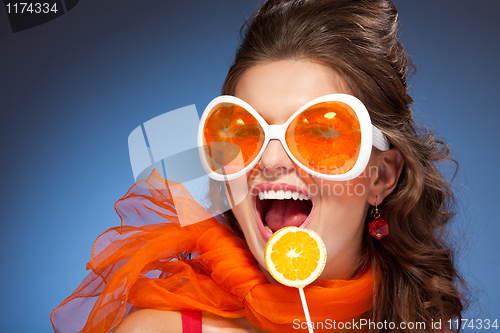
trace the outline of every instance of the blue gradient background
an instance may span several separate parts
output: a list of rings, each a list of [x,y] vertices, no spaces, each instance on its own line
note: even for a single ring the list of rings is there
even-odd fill
[[[49,313],[72,292],[86,275],[85,264],[90,258],[93,240],[103,231],[120,223],[112,204],[126,192],[133,182],[127,146],[127,136],[138,125],[164,112],[195,103],[200,111],[219,91],[238,41],[238,33],[243,20],[257,8],[260,1],[174,1],[86,0],[80,2],[72,11],[55,20],[34,28],[14,34],[10,30],[4,6],[0,6],[0,149],[1,155],[0,228],[0,296],[0,332],[52,332]],[[497,0],[455,1],[415,1],[397,0],[402,25],[401,37],[419,70],[411,80],[416,117],[434,130],[450,144],[460,167],[456,189],[461,203],[455,235],[461,244],[459,263],[477,301],[465,317],[500,319],[498,276],[500,272],[498,207],[499,203],[499,112],[498,103],[500,4]]]

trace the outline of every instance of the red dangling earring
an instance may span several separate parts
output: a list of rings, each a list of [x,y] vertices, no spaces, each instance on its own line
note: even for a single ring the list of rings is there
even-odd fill
[[[377,198],[376,200],[374,218],[370,223],[369,221],[369,231],[370,235],[371,235],[378,240],[379,240],[389,235],[389,227],[387,222],[380,217],[380,214],[378,210],[377,203]]]

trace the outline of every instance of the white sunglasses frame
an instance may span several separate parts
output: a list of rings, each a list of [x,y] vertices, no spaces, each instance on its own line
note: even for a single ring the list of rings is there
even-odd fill
[[[326,180],[339,181],[344,181],[353,179],[359,176],[365,169],[370,158],[372,147],[373,146],[382,151],[386,151],[390,148],[390,144],[386,136],[376,127],[372,124],[368,111],[362,102],[357,98],[351,95],[345,94],[331,94],[322,96],[311,101],[304,105],[293,114],[284,124],[278,125],[269,125],[255,109],[244,101],[234,96],[224,95],[217,97],[210,102],[205,109],[201,118],[198,131],[198,146],[201,163],[205,171],[209,177],[217,181],[228,181],[236,179],[242,176],[254,167],[260,160],[270,140],[276,139],[280,141],[288,156],[295,164],[308,173],[312,175]],[[330,175],[320,173],[309,168],[298,161],[290,151],[286,143],[285,138],[286,130],[291,122],[303,111],[314,105],[324,102],[342,102],[347,104],[353,109],[356,114],[360,124],[361,134],[361,140],[360,149],[356,163],[348,172],[342,174]],[[224,103],[230,103],[238,105],[242,107],[255,117],[263,129],[264,133],[264,142],[258,154],[250,164],[241,170],[232,174],[221,174],[213,171],[207,162],[204,146],[203,127],[210,112],[215,106]]]

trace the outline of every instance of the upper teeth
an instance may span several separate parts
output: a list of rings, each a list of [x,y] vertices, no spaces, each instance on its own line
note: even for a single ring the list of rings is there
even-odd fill
[[[291,199],[298,200],[296,199],[303,200],[310,200],[310,198],[303,194],[298,192],[287,190],[288,191],[281,190],[273,191],[275,190],[271,190],[269,191],[263,191],[258,193],[259,198],[260,200],[271,199],[279,199],[277,200]]]

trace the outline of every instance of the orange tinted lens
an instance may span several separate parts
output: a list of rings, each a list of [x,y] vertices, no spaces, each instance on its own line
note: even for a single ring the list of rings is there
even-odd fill
[[[255,117],[242,107],[238,105],[230,103],[222,103],[215,106],[210,112],[206,120],[203,129],[206,161],[213,171],[223,174],[230,174],[238,172],[251,163],[257,156],[264,142],[264,132],[262,128]]]
[[[359,153],[361,141],[361,131],[359,122],[355,112],[350,106],[342,102],[322,102],[303,111],[290,123],[286,133],[286,142],[292,154],[305,166],[320,173],[330,175],[347,173],[356,163]]]

